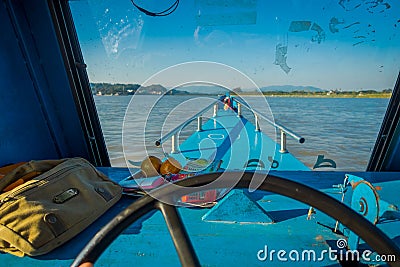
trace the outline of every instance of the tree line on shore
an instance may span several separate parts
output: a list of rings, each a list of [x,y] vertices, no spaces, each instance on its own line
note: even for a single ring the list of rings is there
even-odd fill
[[[159,84],[155,84],[147,86],[142,86],[139,84],[125,84],[119,83],[115,84],[107,83],[90,83],[91,88],[93,95],[132,95],[136,94],[155,95],[160,95],[164,94],[171,95],[177,95],[200,94],[198,93],[174,89],[170,90]],[[262,91],[263,95],[268,96],[296,96],[321,97],[325,96],[338,97],[387,97],[391,95],[393,89],[386,89],[381,91],[371,90],[346,91],[338,90],[332,90],[328,91],[324,90],[315,91],[303,90],[286,91],[282,90],[274,90]],[[235,87],[231,93],[234,95],[237,94],[246,94],[244,95],[260,94],[255,91],[245,91]],[[213,93],[214,96],[217,93]]]
[[[146,86],[142,86],[139,84],[124,84],[116,83],[118,84],[104,83],[91,83],[90,86],[91,86],[92,94],[97,95],[132,95],[136,94],[155,95],[167,94],[172,95],[181,94],[179,95],[185,94],[189,93],[185,91],[181,91],[173,89],[168,91],[164,86],[157,84]]]

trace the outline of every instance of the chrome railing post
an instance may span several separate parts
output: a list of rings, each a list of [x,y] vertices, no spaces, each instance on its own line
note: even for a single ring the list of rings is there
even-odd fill
[[[173,134],[171,139],[172,143],[171,154],[178,153],[179,151],[178,139],[178,135],[177,134]]]
[[[199,116],[197,119],[197,130],[198,132],[202,131],[202,116]]]
[[[286,153],[288,152],[286,146],[286,133],[282,130],[280,130],[281,136],[280,145],[281,143],[281,149],[278,151],[281,153]]]
[[[241,103],[237,103],[238,107],[237,112],[237,116],[239,117],[243,116],[242,115]]]
[[[213,117],[217,117],[218,113],[218,104],[217,102],[214,106],[213,115]]]
[[[260,131],[259,119],[257,114],[255,113],[254,112],[255,120],[255,131],[258,132]]]

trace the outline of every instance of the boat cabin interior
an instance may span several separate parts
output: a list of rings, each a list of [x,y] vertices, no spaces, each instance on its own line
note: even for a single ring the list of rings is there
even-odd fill
[[[1,266],[82,266],[86,262],[98,266],[277,266],[291,264],[314,266],[400,266],[400,63],[400,4],[395,1],[336,0],[303,2],[292,0],[278,2],[257,0],[169,1],[45,0],[2,0],[0,7],[0,107],[0,167],[20,162],[83,157],[112,180],[125,188],[121,199],[93,223],[66,243],[43,255],[18,257],[9,253],[0,252]],[[173,157],[187,173],[154,179],[138,177],[150,187],[139,193],[129,191],[129,184],[139,185],[135,176],[141,176],[140,161],[147,145],[136,132],[145,133],[148,129],[153,147],[169,144],[173,150],[158,157],[164,162]],[[253,94],[245,90],[255,84],[248,79],[254,79],[261,88],[264,79],[289,84],[341,84],[323,91],[298,90],[290,96],[267,96],[272,112],[252,103],[265,99],[265,90]],[[387,88],[390,93],[377,108],[371,98],[360,97],[369,92],[360,90],[354,99],[341,96],[342,81],[365,88],[376,88],[380,95]],[[165,132],[151,127],[163,127],[164,102],[178,109],[182,100],[194,110],[182,111]],[[199,80],[217,87],[233,88],[237,82],[240,88],[227,94],[214,91],[205,97],[200,92],[190,93]],[[156,85],[169,80],[165,87],[173,88],[148,109],[143,101],[158,94]],[[135,95],[115,96],[116,92],[106,92],[98,86],[125,84],[122,93],[138,90]],[[345,159],[366,159],[359,165],[340,168]],[[140,96],[140,89],[127,87],[137,82],[155,94]],[[365,133],[354,121],[377,128],[374,133]],[[340,152],[336,158],[326,156],[324,144]],[[307,102],[290,116],[283,111],[298,108],[295,101]],[[209,101],[204,105],[189,100],[200,95]],[[176,136],[189,126],[189,132],[179,144]],[[361,151],[357,147],[365,138],[373,141]],[[196,202],[191,196],[206,198],[211,195],[211,201]],[[327,107],[337,111],[318,119]],[[125,121],[111,117],[117,111],[125,115]],[[270,126],[276,136],[268,138],[266,124]],[[307,107],[317,107],[319,115],[306,111]],[[182,167],[190,160],[194,173]],[[349,141],[356,148],[336,142],[343,139]],[[371,121],[369,115],[379,109],[377,119]],[[113,101],[117,101],[113,109],[102,108]],[[108,133],[118,131],[116,138],[110,141]],[[316,142],[311,149],[306,147],[308,140]],[[272,114],[281,116],[279,123],[273,120]],[[273,93],[288,94],[281,87]],[[111,115],[108,126],[101,119]],[[340,113],[341,106],[349,108],[347,113]],[[312,158],[310,162],[302,162],[302,156]],[[273,110],[280,102],[285,109]],[[324,58],[324,66],[313,57]],[[189,92],[178,95],[179,87]],[[214,151],[208,147],[209,140],[213,141]],[[115,145],[122,149],[115,157]],[[361,55],[366,58],[364,62],[356,62]],[[128,80],[139,72],[141,78]],[[303,127],[314,124],[312,131]],[[311,98],[300,94],[315,94]],[[220,80],[228,80],[225,87]],[[336,16],[329,14],[338,9]],[[369,107],[369,111],[356,113]],[[153,183],[161,181],[159,188]],[[289,123],[298,120],[297,126]]]

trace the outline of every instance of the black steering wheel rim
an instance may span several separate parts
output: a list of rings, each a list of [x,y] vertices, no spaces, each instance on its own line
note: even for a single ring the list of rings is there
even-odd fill
[[[300,183],[287,179],[266,173],[256,172],[224,172],[224,175],[242,176],[233,189],[248,188],[252,179],[264,179],[258,190],[268,191],[294,199],[311,206],[323,212],[333,218],[339,221],[360,237],[373,249],[380,255],[393,255],[400,260],[400,249],[391,239],[378,228],[361,215],[342,203],[328,195],[320,191]],[[153,191],[151,195],[146,195],[140,198],[126,208],[116,216],[94,236],[76,258],[71,266],[78,267],[81,263],[90,262],[95,263],[101,254],[122,231],[142,216],[154,209],[159,209],[164,213],[163,204],[157,200],[167,196],[175,199],[181,196],[184,191],[175,186],[165,185]],[[213,182],[213,188],[223,188],[227,186],[222,179],[218,179],[222,173],[210,173],[192,177],[179,181],[174,184],[183,187],[189,187],[202,186]],[[191,261],[186,261],[180,257],[182,266],[188,266],[199,265],[196,257]],[[400,266],[400,262],[396,260],[396,262],[387,262],[391,266]],[[189,248],[186,252],[193,253],[190,241]],[[176,211],[174,206],[172,211]],[[175,246],[179,254],[178,247]]]

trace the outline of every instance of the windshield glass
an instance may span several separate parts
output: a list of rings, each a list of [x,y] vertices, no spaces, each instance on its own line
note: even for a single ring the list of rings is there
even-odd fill
[[[172,149],[171,139],[161,149],[153,145],[161,133],[166,133],[208,105],[209,101],[230,90],[232,95],[238,94],[254,109],[305,139],[303,144],[287,133],[286,150],[311,170],[365,170],[399,71],[400,47],[400,2],[388,0],[282,1],[230,0],[158,1],[106,1],[69,1],[77,31],[112,164],[116,166],[126,166],[124,152],[130,162],[141,161],[148,153],[161,157]],[[253,125],[258,120],[262,132],[282,146],[280,129],[243,108],[243,114]],[[180,143],[197,131],[197,124],[196,119],[181,131]],[[123,129],[132,131],[123,140]],[[172,89],[162,100],[156,97]],[[213,117],[212,107],[206,117]],[[181,84],[184,76],[190,83]],[[135,93],[139,98],[130,100]],[[141,125],[145,123],[146,134]],[[144,141],[147,151],[142,149]]]

